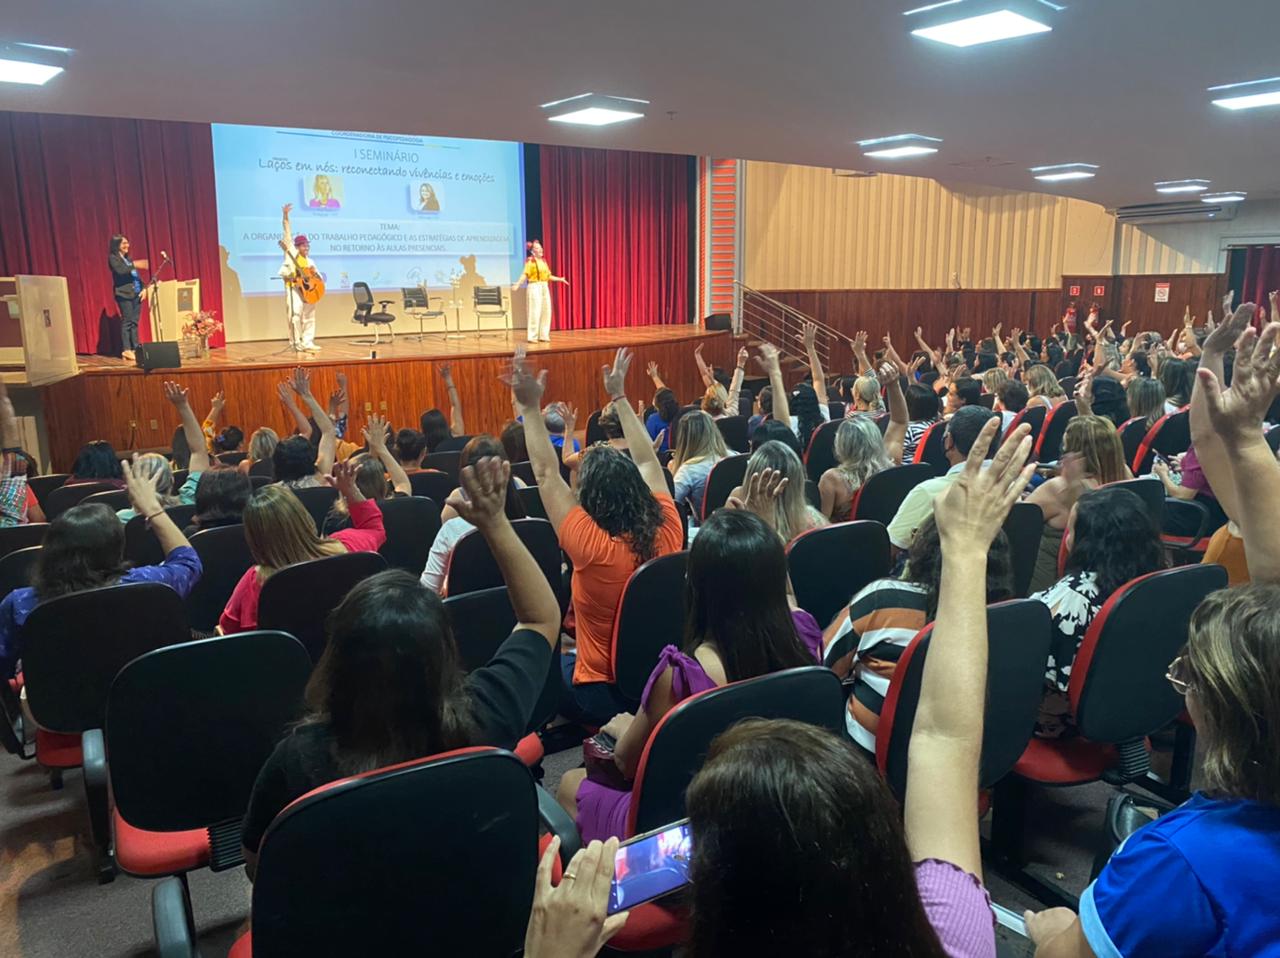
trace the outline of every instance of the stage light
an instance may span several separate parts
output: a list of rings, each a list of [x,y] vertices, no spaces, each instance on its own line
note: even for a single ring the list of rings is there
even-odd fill
[[[1036,180],[1044,182],[1061,182],[1093,178],[1099,168],[1097,165],[1084,163],[1068,163],[1030,168]]]
[[[1051,31],[1052,27],[1006,9],[995,12],[918,29],[912,31],[913,35],[960,48]]]
[[[646,100],[589,93],[543,104],[541,108],[547,113],[549,121],[586,126],[602,126],[644,117],[643,108],[650,103]]]
[[[71,51],[66,48],[35,44],[15,43],[0,43],[0,82],[16,83],[30,85],[43,85],[65,70],[65,64]]]
[[[1242,202],[1246,199],[1247,193],[1243,191],[1230,191],[1218,193],[1208,193],[1200,195],[1200,200],[1205,203],[1217,204]]]
[[[1280,106],[1280,76],[1264,79],[1216,86],[1208,88],[1208,92],[1240,91],[1231,95],[1211,100],[1214,105],[1230,110],[1235,111],[1274,106]]]
[[[862,148],[862,152],[865,157],[884,159],[898,159],[924,156],[938,152],[937,144],[943,143],[942,139],[911,133],[857,141],[857,145]]]
[[[1182,179],[1184,180],[1164,181],[1155,182],[1154,186],[1157,192],[1169,194],[1182,193],[1199,193],[1207,190],[1211,181],[1203,179]]]

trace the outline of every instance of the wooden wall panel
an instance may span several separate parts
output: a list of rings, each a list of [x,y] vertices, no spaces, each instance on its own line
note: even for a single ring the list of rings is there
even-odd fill
[[[187,387],[197,416],[204,416],[213,394],[222,389],[226,398],[226,424],[238,424],[247,434],[259,426],[270,426],[283,434],[292,431],[292,421],[277,397],[276,388],[292,366],[284,364],[274,367],[197,368],[147,374],[132,370],[86,373],[42,389],[52,470],[67,471],[82,442],[105,438],[119,450],[168,446],[179,419],[163,396],[162,382],[171,377]],[[447,400],[437,369],[445,360],[452,363],[469,433],[496,432],[513,417],[509,389],[499,381],[510,359],[501,355],[479,355],[447,359],[386,359],[368,362],[311,362],[313,393],[325,398],[336,385],[336,373],[347,373],[352,411],[348,436],[354,439],[366,419],[365,404],[388,415],[395,427],[416,426],[422,411],[435,407],[446,408]],[[729,368],[733,362],[733,345],[728,332],[711,332],[637,347],[628,378],[628,395],[648,402],[654,390],[644,368],[649,361],[657,362],[665,380],[684,402],[701,395],[702,387],[693,356],[693,346],[703,342],[706,361]],[[561,400],[576,404],[580,413],[579,429],[585,428],[587,414],[604,403],[601,367],[613,362],[616,345],[538,352],[533,359],[548,370],[547,402]],[[130,419],[137,422],[137,431],[130,430]]]

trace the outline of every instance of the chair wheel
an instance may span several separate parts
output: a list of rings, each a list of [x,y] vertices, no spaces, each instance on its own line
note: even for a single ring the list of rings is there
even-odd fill
[[[63,773],[61,769],[52,769],[49,771],[50,781],[51,790],[61,790],[63,787]]]
[[[117,868],[112,855],[109,854],[100,858],[96,864],[96,871],[97,883],[101,885],[112,883],[117,875]]]

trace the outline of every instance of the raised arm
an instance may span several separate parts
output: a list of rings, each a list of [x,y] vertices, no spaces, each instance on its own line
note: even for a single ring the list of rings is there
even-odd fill
[[[866,347],[867,335],[865,331],[858,331],[853,338],[849,342],[853,354],[858,364],[858,374],[860,375],[865,373],[873,368],[868,358],[866,351]]]
[[[656,391],[667,387],[661,377],[658,365],[654,360],[647,363],[646,370],[647,374],[649,375]]]
[[[700,343],[694,348],[694,357],[703,383],[705,387],[709,387],[714,384],[715,380],[714,375],[712,370],[705,361],[702,355],[704,344]]]
[[[1208,414],[1204,387],[1198,377],[1194,384],[1190,403],[1189,416],[1192,443],[1206,480],[1226,515],[1233,521],[1238,521],[1240,512],[1227,449],[1222,438],[1213,427]],[[1206,338],[1199,369],[1210,371],[1220,383],[1224,376],[1224,356],[1252,321],[1256,310],[1245,303],[1239,309],[1225,315],[1223,322]]]
[[[737,353],[735,370],[732,377],[728,395],[727,412],[731,415],[737,415],[740,405],[741,389],[745,374],[745,369],[749,354],[746,347],[741,347]]]
[[[772,395],[772,418],[791,428],[789,400],[781,372],[778,348],[767,342],[760,345],[757,360],[768,376]]]
[[[291,229],[290,215],[292,207],[292,203],[286,203],[282,208],[282,238],[287,246],[292,250],[294,247]]]
[[[188,400],[187,390],[175,383],[166,381],[162,384],[165,396],[177,409],[181,422],[184,434],[190,450],[190,458],[188,467],[191,472],[203,472],[210,469],[211,463],[204,439],[204,434]]]
[[[1014,502],[1034,472],[1034,463],[1018,468],[1030,456],[1029,426],[1023,423],[1000,449],[989,468],[983,469],[983,458],[998,434],[999,417],[990,419],[973,445],[961,477],[936,500],[934,511],[941,542],[943,561],[937,611],[909,746],[907,789],[904,804],[905,831],[913,860],[938,857],[982,878],[976,803],[983,732],[988,650],[986,615],[986,571],[989,548]]]
[[[668,491],[665,475],[646,429],[626,397],[626,376],[632,360],[631,351],[623,346],[617,350],[613,367],[602,367],[604,386],[622,427],[631,457],[652,493],[665,495]]]
[[[919,347],[922,351],[926,353],[935,371],[939,373],[943,372],[943,366],[942,359],[939,353],[929,345],[923,336],[922,326],[917,326],[915,330],[915,337]]]
[[[374,413],[369,418],[363,434],[371,454],[378,458],[387,473],[393,488],[396,492],[407,496],[413,494],[409,478],[395,456],[391,454],[386,444],[388,425],[386,417]]]
[[[1024,370],[1029,367],[1031,360],[1021,340],[1021,330],[1015,329],[1011,331],[1010,345],[1013,352]]]
[[[176,548],[189,546],[189,542],[171,518],[165,511],[156,489],[158,474],[148,476],[135,461],[121,460],[121,467],[131,505],[135,513],[145,517],[147,524],[158,539],[163,553],[166,557]]]
[[[888,402],[890,421],[883,438],[885,450],[891,462],[901,465],[909,417],[906,401],[901,386],[901,380],[898,369],[891,362],[881,366],[880,377],[885,386]]]
[[[811,376],[811,381],[819,403],[825,405],[829,402],[824,369],[817,351],[816,340],[818,330],[816,324],[805,322],[803,330],[803,339],[808,359]]]
[[[450,405],[451,420],[450,425],[451,431],[456,435],[466,435],[464,423],[462,406],[456,386],[452,376],[451,365],[447,363],[440,365],[439,372],[445,384]]]
[[[528,362],[525,347],[518,343],[506,381],[512,390],[514,402],[523,425],[527,450],[537,483],[541,500],[549,520],[557,530],[577,503],[575,496],[561,476],[559,458],[547,432],[541,408],[541,401],[545,390],[546,371],[536,374]]]
[[[992,338],[996,347],[997,354],[1002,355],[1007,351],[1006,346],[1000,335],[1003,324],[999,322],[993,326],[992,333]]]
[[[225,405],[224,393],[220,390],[214,394],[211,401],[210,410],[201,426],[206,448],[211,456],[215,451],[214,442]]]
[[[290,384],[288,380],[277,383],[277,394],[294,420],[296,433],[305,437],[310,437],[312,426],[306,415],[301,410],[294,398]]]
[[[293,389],[309,408],[312,416],[320,430],[320,440],[317,455],[317,469],[323,475],[327,475],[332,471],[336,458],[336,431],[333,423],[324,409],[312,393],[309,372],[303,367],[296,367],[290,383]],[[310,426],[308,422],[308,434]]]
[[[558,640],[561,620],[559,603],[540,567],[516,533],[505,513],[505,501],[510,478],[510,465],[497,457],[484,457],[462,470],[459,477],[461,486],[452,493],[447,502],[458,514],[477,528],[485,539],[502,575],[517,622],[517,629],[527,629],[540,633],[552,646]]]

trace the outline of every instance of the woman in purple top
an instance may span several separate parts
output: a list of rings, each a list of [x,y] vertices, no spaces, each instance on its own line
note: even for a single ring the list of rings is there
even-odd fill
[[[812,643],[822,637],[810,615],[798,611],[794,616],[788,606],[786,557],[782,541],[758,515],[742,509],[721,509],[711,515],[691,545],[685,589],[686,625],[682,647],[666,646],[644,690],[637,715],[618,714],[602,730],[618,739],[614,759],[628,781],[632,780],[651,731],[668,711],[688,697],[720,685],[789,668],[816,664],[820,659]],[[558,798],[575,819],[585,840],[624,835],[632,793],[586,779],[585,770],[575,770],[562,777]],[[801,638],[800,622],[805,624],[809,646]]]
[[[134,513],[144,516],[167,557],[160,565],[129,568],[124,557],[124,526],[107,505],[82,503],[67,510],[51,523],[34,570],[33,586],[14,590],[0,602],[0,673],[6,678],[14,675],[21,652],[21,629],[33,609],[42,602],[63,595],[114,584],[149,581],[167,584],[185,599],[201,576],[201,562],[181,531],[163,509],[156,488],[158,474],[147,476],[137,463],[123,463],[123,476]]]

